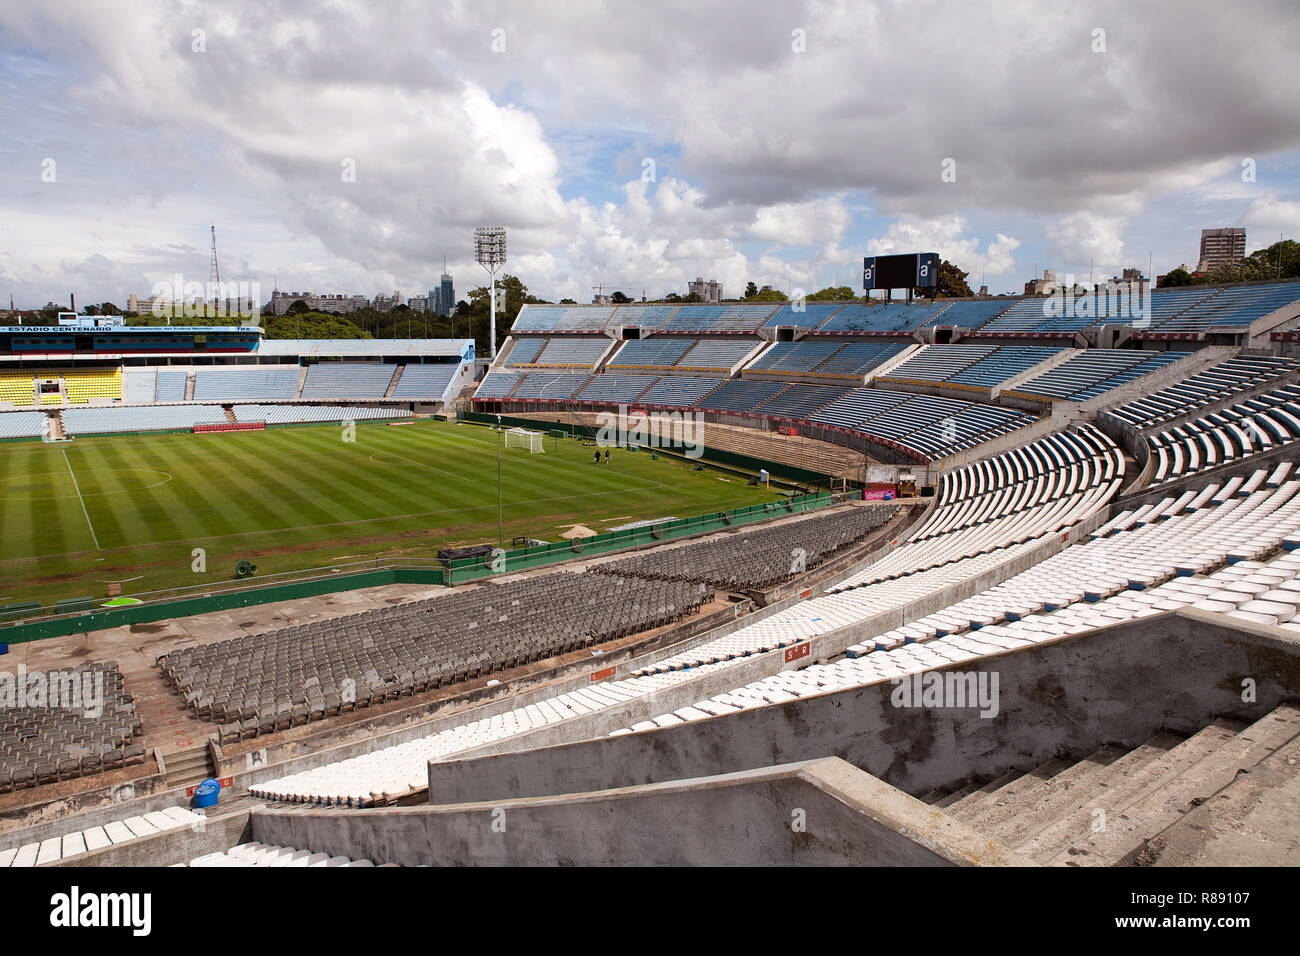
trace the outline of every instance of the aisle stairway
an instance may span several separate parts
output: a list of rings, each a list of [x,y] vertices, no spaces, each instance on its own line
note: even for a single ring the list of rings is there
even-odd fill
[[[1144,865],[1154,858],[1150,844],[1188,812],[1233,783],[1239,773],[1247,773],[1276,750],[1300,737],[1300,705],[1287,703],[1251,724],[1222,717],[1189,737],[1167,732],[1158,733],[1133,750],[1107,745],[1080,759],[1052,759],[1027,772],[1011,771],[985,783],[974,781],[950,794],[930,793],[921,799],[1041,864],[1075,866]]]

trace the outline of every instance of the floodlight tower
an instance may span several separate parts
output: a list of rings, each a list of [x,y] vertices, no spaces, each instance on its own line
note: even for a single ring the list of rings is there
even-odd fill
[[[495,276],[497,271],[505,265],[507,253],[506,232],[505,227],[495,226],[476,227],[474,239],[476,261],[488,272],[491,280],[490,287],[490,351],[489,362],[495,361],[496,352],[496,295]]]

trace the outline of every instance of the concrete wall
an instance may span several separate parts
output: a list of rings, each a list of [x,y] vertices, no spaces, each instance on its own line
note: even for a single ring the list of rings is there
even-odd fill
[[[430,800],[439,804],[604,790],[775,765],[831,753],[912,795],[956,787],[971,779],[991,779],[1011,769],[1026,771],[1058,755],[1083,756],[1108,743],[1133,748],[1162,728],[1189,735],[1220,715],[1253,721],[1300,692],[1300,641],[1294,633],[1188,609],[983,658],[969,669],[999,676],[998,715],[985,719],[976,709],[896,707],[891,700],[895,687],[888,681],[640,733],[593,739],[556,748],[430,763]],[[1255,680],[1255,701],[1242,702],[1244,679]]]
[[[768,769],[632,788],[616,792],[449,807],[415,807],[348,812],[258,810],[252,816],[254,840],[401,865],[785,865],[828,866],[1033,865],[941,811],[928,806],[833,758]]]

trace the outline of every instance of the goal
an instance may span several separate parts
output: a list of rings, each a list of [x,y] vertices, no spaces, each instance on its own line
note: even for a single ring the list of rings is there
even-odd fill
[[[544,453],[543,443],[544,435],[540,432],[519,428],[513,428],[505,431],[505,444],[507,448],[514,447],[527,447],[531,453]]]

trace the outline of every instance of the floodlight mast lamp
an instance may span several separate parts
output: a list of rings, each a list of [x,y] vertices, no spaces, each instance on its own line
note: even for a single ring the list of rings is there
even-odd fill
[[[476,227],[474,239],[476,261],[490,274],[490,362],[496,359],[496,295],[495,276],[497,271],[505,265],[507,252],[506,231],[504,227],[494,226]]]

